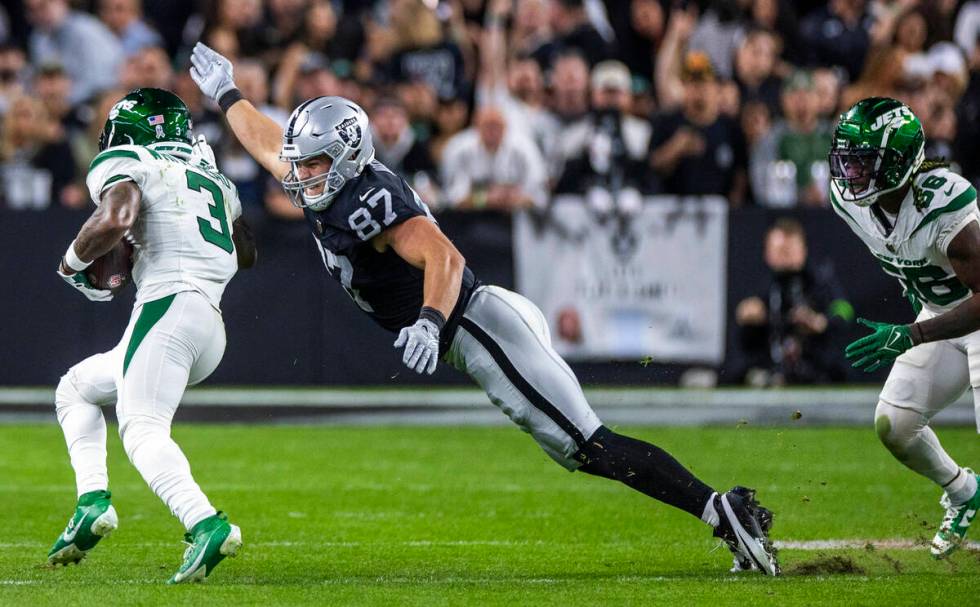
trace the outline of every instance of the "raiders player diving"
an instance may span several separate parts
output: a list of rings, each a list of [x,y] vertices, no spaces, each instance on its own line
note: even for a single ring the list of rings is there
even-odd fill
[[[683,510],[711,525],[736,556],[736,568],[752,568],[770,576],[780,571],[767,534],[772,514],[757,504],[753,491],[740,486],[720,495],[658,447],[611,431],[595,416],[570,368],[552,348],[547,324],[541,312],[528,299],[502,288],[479,283],[457,250],[440,229],[418,194],[402,179],[375,159],[367,115],[358,105],[340,96],[308,99],[292,112],[285,131],[244,99],[234,84],[232,65],[226,58],[200,43],[193,50],[191,75],[204,94],[219,104],[237,138],[257,161],[279,179],[295,205],[302,208],[329,275],[338,280],[358,306],[384,328],[399,334],[393,346],[403,349],[403,362],[418,373],[433,373],[439,358],[473,378],[508,417],[533,437],[547,454],[564,467],[620,481],[638,491]]]

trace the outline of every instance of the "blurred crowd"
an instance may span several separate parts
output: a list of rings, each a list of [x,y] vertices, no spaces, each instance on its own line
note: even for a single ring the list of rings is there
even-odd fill
[[[0,204],[11,208],[86,207],[84,177],[109,107],[130,88],[150,86],[174,89],[191,108],[196,132],[205,134],[216,150],[221,169],[238,184],[245,206],[285,220],[299,216],[278,187],[229,136],[218,109],[203,99],[187,73],[189,49],[200,39],[234,61],[236,81],[246,97],[280,122],[300,100],[319,95],[343,95],[358,101],[371,115],[378,158],[408,179],[437,208],[506,210],[546,206],[555,194],[582,194],[596,208],[630,210],[650,194],[723,195],[735,206],[754,205],[783,208],[827,205],[827,152],[834,121],[841,109],[866,96],[888,95],[907,102],[925,124],[928,156],[949,158],[973,182],[980,180],[980,156],[973,151],[980,120],[980,0],[360,0],[23,0],[0,5]]]

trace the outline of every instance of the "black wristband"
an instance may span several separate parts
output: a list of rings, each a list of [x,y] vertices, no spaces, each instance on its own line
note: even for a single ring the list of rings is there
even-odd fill
[[[223,113],[228,112],[229,108],[244,97],[238,88],[233,88],[220,96],[217,102]]]
[[[440,311],[432,307],[424,306],[420,312],[419,319],[425,319],[434,323],[441,332],[446,323],[446,318]]]

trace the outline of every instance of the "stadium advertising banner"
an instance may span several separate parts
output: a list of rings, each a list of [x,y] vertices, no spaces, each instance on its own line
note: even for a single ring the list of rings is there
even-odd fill
[[[552,333],[553,343],[559,353],[572,360],[609,359],[634,359],[642,361],[719,363],[724,355],[727,228],[727,202],[721,197],[688,198],[652,197],[632,206],[632,212],[613,210],[602,212],[579,196],[558,196],[545,216],[527,213],[515,218],[515,267],[518,290],[541,307]]]

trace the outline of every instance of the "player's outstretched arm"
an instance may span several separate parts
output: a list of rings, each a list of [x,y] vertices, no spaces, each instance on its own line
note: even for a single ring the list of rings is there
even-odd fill
[[[62,274],[74,274],[85,268],[77,266],[79,261],[86,265],[111,250],[134,224],[139,214],[141,199],[141,191],[132,181],[123,181],[108,188],[101,196],[101,203],[83,225],[62,262]]]
[[[464,258],[432,221],[423,217],[414,217],[381,233],[373,242],[375,247],[382,250],[390,246],[408,263],[424,271],[423,288],[423,304],[417,321],[411,326],[402,328],[394,345],[395,349],[404,347],[403,362],[418,373],[432,374],[436,369],[439,353],[441,332],[459,296],[465,264]]]
[[[424,272],[423,295],[423,306],[438,310],[445,319],[449,317],[459,296],[466,261],[456,248],[431,220],[420,216],[412,218],[381,233],[375,240],[375,246],[382,249],[389,245],[405,261]]]
[[[191,57],[192,67],[190,71],[191,76],[204,95],[216,102],[225,114],[233,132],[251,156],[280,181],[285,177],[289,169],[289,164],[279,161],[279,152],[282,140],[282,130],[275,121],[263,114],[248,101],[244,99],[235,85],[233,77],[233,66],[229,60],[204,44],[199,42],[194,48]]]
[[[951,241],[947,250],[947,256],[959,280],[970,289],[973,295],[953,309],[934,318],[912,324],[911,329],[912,338],[915,344],[950,339],[970,334],[980,329],[980,224],[972,220]]]
[[[233,240],[237,257],[239,269],[248,269],[254,266],[257,258],[257,252],[255,240],[250,228],[242,216],[233,222]]]

